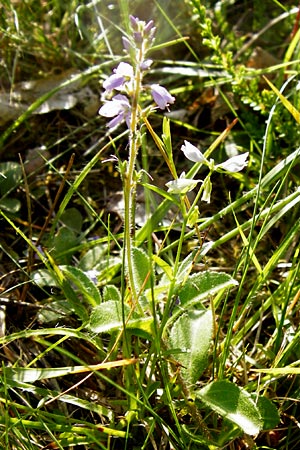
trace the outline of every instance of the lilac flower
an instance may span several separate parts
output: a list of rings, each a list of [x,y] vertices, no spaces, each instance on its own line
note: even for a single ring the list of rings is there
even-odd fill
[[[154,84],[150,86],[151,90],[151,94],[153,98],[153,99],[159,108],[163,110],[164,109],[170,105],[168,104],[173,104],[175,100],[175,97],[174,97],[163,87],[158,84]]]
[[[148,70],[152,64],[153,62],[153,60],[149,59],[145,59],[147,60],[142,61],[140,65],[141,70]]]
[[[142,43],[151,44],[154,38],[155,30],[156,32],[156,27],[153,26],[154,24],[153,20],[151,20],[147,23],[131,15],[130,17],[130,21],[131,27],[133,31],[133,39],[138,48],[140,48]]]
[[[139,28],[139,23],[141,22],[138,18],[133,16],[134,15],[130,15],[129,17],[131,26],[133,30],[137,31]]]
[[[154,26],[154,22],[155,21],[151,20],[147,23],[141,20],[137,17],[130,15],[129,17],[131,26],[134,32],[141,32],[146,35],[144,36],[148,36],[152,33],[153,33]]]
[[[203,163],[208,162],[207,160],[204,156],[199,149],[189,142],[185,140],[184,143],[181,148],[186,158],[194,162],[199,162]]]
[[[126,52],[130,54],[130,53],[133,49],[132,43],[131,42],[127,37],[123,36],[122,38],[123,48],[124,48]]]
[[[131,106],[127,97],[121,94],[117,94],[119,95],[114,96],[111,101],[106,102],[99,110],[99,114],[105,117],[115,117],[106,125],[110,128],[113,128],[124,120],[125,120],[129,129],[130,126]]]
[[[247,159],[250,152],[246,152],[241,154],[234,156],[230,158],[224,162],[216,166],[216,169],[222,169],[228,172],[232,172],[233,173],[241,171],[248,163]]]
[[[144,31],[145,35],[151,35],[149,34],[153,33],[153,29],[154,29],[156,28],[152,25],[154,25],[154,21],[152,20],[150,20],[144,27]]]
[[[103,86],[107,93],[115,89],[117,90],[121,90],[127,87],[127,88],[131,89],[132,85],[132,81],[134,76],[134,71],[133,67],[129,64],[122,61],[113,71],[114,73],[104,81]]]

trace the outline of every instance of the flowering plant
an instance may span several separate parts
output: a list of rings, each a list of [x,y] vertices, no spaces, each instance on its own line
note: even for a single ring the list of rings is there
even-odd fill
[[[133,58],[133,65],[122,61],[113,71],[113,74],[104,81],[103,88],[105,89],[104,96],[111,95],[112,91],[116,90],[123,93],[123,95],[119,94],[113,96],[111,100],[106,101],[99,111],[99,114],[105,117],[115,117],[106,125],[110,128],[113,128],[125,120],[128,128],[130,128],[131,119],[131,115],[137,113],[127,97],[137,100],[141,90],[150,91],[153,99],[158,108],[162,110],[166,109],[169,105],[174,103],[175,99],[164,87],[158,84],[154,84],[147,86],[142,84],[142,76],[150,67],[153,61],[146,58],[147,53],[154,40],[155,28],[152,21],[146,23],[130,15],[130,20],[133,32],[133,39],[123,38],[124,51]]]
[[[152,60],[147,57],[154,40],[155,28],[152,20],[147,23],[130,15],[131,36],[123,38],[124,51],[132,63],[120,62],[103,84],[104,92],[103,96],[104,104],[99,110],[99,114],[110,119],[107,125],[111,130],[124,121],[129,131],[128,161],[118,163],[123,183],[124,205],[124,241],[122,263],[122,280],[127,289],[123,289],[119,297],[112,288],[108,301],[102,303],[93,313],[91,319],[91,330],[100,333],[121,328],[120,336],[124,335],[124,356],[128,358],[132,357],[133,350],[130,339],[135,330],[149,341],[155,343],[154,348],[159,353],[166,348],[169,353],[175,353],[181,369],[179,379],[185,398],[189,398],[191,390],[207,365],[207,356],[213,335],[214,323],[214,304],[209,308],[203,308],[199,302],[238,284],[229,274],[209,271],[201,273],[191,273],[195,262],[201,254],[202,240],[198,226],[199,222],[199,200],[210,202],[212,187],[211,176],[214,172],[237,173],[246,168],[249,152],[233,156],[218,165],[210,155],[219,143],[226,137],[230,130],[230,125],[216,140],[204,154],[186,139],[180,149],[186,158],[195,164],[187,174],[183,171],[179,177],[173,159],[169,119],[164,118],[162,139],[155,133],[148,120],[148,115],[155,109],[165,110],[174,103],[175,97],[164,87],[159,84],[143,84],[143,76],[152,66]],[[145,125],[163,156],[174,179],[166,183],[168,192],[152,186],[152,190],[179,205],[182,218],[180,236],[177,242],[174,265],[170,266],[159,256],[151,253],[151,257],[136,245],[135,232],[135,194],[139,175],[136,171],[136,160],[142,140],[141,128]],[[235,396],[241,396],[251,413],[245,422],[244,431],[250,434],[259,430],[259,426],[251,424],[251,420],[256,420],[260,413],[254,409],[246,393],[241,392],[233,383],[228,382],[226,388]],[[200,247],[180,261],[187,228],[194,228]],[[130,375],[127,379],[127,388],[129,392],[129,409],[134,417],[138,412],[132,383],[138,376],[129,365]],[[210,399],[205,389],[196,390],[191,394],[205,402]],[[204,179],[194,178],[201,165],[205,165],[209,172]],[[150,92],[154,105],[144,107],[142,94]],[[201,430],[202,422],[196,407],[191,406],[191,412]],[[156,281],[154,262],[163,273],[160,281]],[[198,191],[191,204],[187,193],[197,187]],[[152,222],[148,232],[150,248],[153,229]],[[219,389],[219,382],[212,382],[208,388]],[[164,301],[162,311],[159,306],[162,292]],[[223,406],[217,403],[216,410],[220,412]],[[235,416],[232,421],[240,426],[239,420]],[[137,386],[143,386],[139,379]]]
[[[220,164],[215,165],[215,163],[213,159],[208,160],[201,152],[200,150],[188,141],[185,140],[181,148],[186,158],[193,162],[203,164],[208,167],[210,172],[205,181],[191,179],[185,178],[185,173],[183,172],[180,177],[167,183],[168,191],[172,193],[183,194],[194,189],[199,182],[202,182],[202,190],[203,188],[202,200],[208,203],[210,202],[212,184],[210,180],[210,176],[213,171],[233,173],[241,171],[247,164],[247,159],[250,152],[246,152],[232,157]]]

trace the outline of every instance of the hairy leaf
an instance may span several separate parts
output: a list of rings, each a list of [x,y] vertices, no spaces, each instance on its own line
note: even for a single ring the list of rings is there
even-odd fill
[[[193,385],[199,378],[206,367],[208,352],[211,342],[213,327],[213,321],[212,312],[208,310],[199,311],[195,310],[190,310],[181,315],[172,326],[169,338],[169,347],[174,350],[174,356],[182,366],[181,373],[186,382]]]
[[[263,421],[259,409],[252,398],[250,394],[236,385],[228,381],[223,380],[221,381],[214,381],[203,388],[196,391],[196,396],[214,411],[237,425],[247,434],[254,435],[258,433],[263,427]]]

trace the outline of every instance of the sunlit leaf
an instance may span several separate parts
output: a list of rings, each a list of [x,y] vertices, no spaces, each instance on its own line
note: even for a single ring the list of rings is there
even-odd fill
[[[122,309],[122,305],[120,301],[109,300],[94,308],[92,311],[90,319],[89,328],[95,333],[110,333],[121,330],[124,326],[124,322],[127,329],[130,329],[138,335],[145,335],[145,337],[149,338],[154,330],[152,329],[153,323],[153,317],[139,317],[134,311],[133,313],[128,305],[123,305],[124,312]],[[124,321],[123,318],[123,311],[124,313]]]
[[[93,306],[99,305],[101,302],[101,298],[99,290],[95,284],[91,280],[83,271],[75,267],[71,266],[61,266],[61,270],[67,279],[71,281],[77,288],[79,294],[81,294],[88,303]]]
[[[258,433],[263,427],[263,421],[259,409],[252,398],[250,394],[236,385],[228,381],[223,380],[221,381],[214,381],[203,388],[196,391],[196,396],[214,411],[237,425],[247,434],[254,435]]]

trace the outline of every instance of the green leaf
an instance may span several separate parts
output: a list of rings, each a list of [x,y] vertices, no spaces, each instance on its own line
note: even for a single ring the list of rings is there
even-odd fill
[[[94,333],[110,333],[121,330],[123,328],[122,303],[119,301],[109,300],[94,308],[91,315],[89,327]],[[149,339],[153,334],[153,317],[145,317],[141,318],[134,312],[132,313],[130,308],[127,304],[123,305],[124,309],[126,328],[139,335],[142,335]]]
[[[263,427],[263,421],[259,409],[252,398],[250,394],[236,385],[228,381],[223,380],[221,381],[214,381],[203,388],[195,391],[196,397],[209,406],[212,410],[234,423],[246,433],[250,435],[256,435]]]
[[[69,229],[77,233],[80,233],[81,231],[83,220],[82,216],[78,209],[74,208],[69,208],[64,211],[61,216],[61,222]]]
[[[170,118],[169,120],[166,116],[164,116],[163,121],[163,132],[162,136],[164,145],[165,145],[165,149],[168,157],[171,159],[173,158],[172,146],[171,141]]]
[[[173,279],[173,269],[171,265],[170,265],[165,261],[157,255],[153,255],[153,260],[157,265],[163,271],[167,278],[168,282]],[[166,282],[165,279],[164,282]]]
[[[100,304],[102,300],[101,299],[100,293],[97,287],[85,273],[81,270],[75,267],[69,266],[61,266],[60,268],[65,277],[70,281],[77,287],[79,292],[91,306],[95,306]]]
[[[135,287],[137,292],[142,292],[151,287],[151,279],[150,275],[152,270],[150,260],[148,256],[142,249],[133,246],[132,251],[132,260],[134,275],[134,279]]]
[[[37,286],[42,287],[46,286],[49,287],[56,286],[54,287],[59,287],[59,283],[55,277],[53,273],[46,269],[41,269],[32,273],[32,277]]]
[[[275,428],[278,424],[280,420],[279,414],[277,409],[275,405],[267,398],[263,396],[259,396],[258,399],[256,395],[252,394],[252,397],[256,403],[263,421],[263,430],[270,430]]]
[[[22,177],[22,172],[21,165],[15,162],[7,161],[9,162],[4,162],[0,163],[0,175],[1,173],[0,182],[0,191],[1,195],[4,195],[12,189],[18,186],[20,181]]]
[[[88,250],[81,259],[79,263],[78,267],[84,271],[93,270],[97,271],[97,278],[99,282],[103,281],[107,283],[114,277],[119,270],[121,266],[121,259],[119,256],[115,256],[107,254],[107,245],[100,244]]]
[[[121,302],[121,295],[119,290],[116,286],[112,285],[106,285],[103,290],[103,302],[108,302],[106,301],[112,300],[116,301]]]
[[[179,317],[172,326],[169,338],[169,348],[174,349],[174,356],[183,367],[180,372],[187,383],[193,384],[198,381],[207,364],[207,358],[212,336],[213,328],[213,318],[211,310],[206,310],[200,311],[192,310],[186,312]]]
[[[75,247],[78,243],[77,237],[73,231],[64,226],[59,229],[59,230],[53,238],[49,244],[49,248],[53,249],[51,252],[52,257],[54,258],[57,264],[69,264],[72,258],[72,254],[70,250]]]
[[[299,125],[300,121],[300,114],[299,112],[290,102],[273,84],[265,75],[263,78],[265,78],[264,79],[275,93],[280,99],[282,103],[285,107],[290,113],[294,118]]]
[[[80,268],[84,271],[95,269],[97,264],[101,261],[106,260],[107,254],[107,245],[96,245],[88,250],[81,259],[78,266]]]
[[[48,323],[51,322],[56,322],[61,319],[72,314],[73,310],[70,305],[69,301],[65,299],[51,301],[51,304],[49,304],[49,308],[44,308],[39,311],[37,317],[38,321],[42,324]]]
[[[222,272],[205,271],[196,273],[189,276],[181,289],[179,289],[178,293],[182,307],[184,305],[185,308],[196,304],[206,299],[211,295],[214,295],[220,291],[220,290],[225,289],[238,285],[238,282],[229,275]]]
[[[20,210],[21,206],[21,202],[17,199],[12,198],[8,197],[10,198],[4,198],[0,200],[0,209],[1,209],[9,213],[14,214],[18,212]]]

